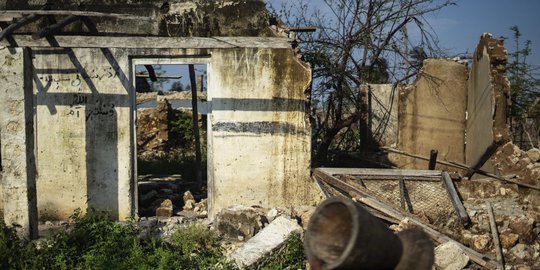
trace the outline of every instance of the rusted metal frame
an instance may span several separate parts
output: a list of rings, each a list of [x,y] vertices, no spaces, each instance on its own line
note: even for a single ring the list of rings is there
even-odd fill
[[[312,178],[320,188],[323,194],[326,199],[336,195],[336,193],[339,193],[339,196],[343,196],[348,197],[341,191],[340,191],[329,185],[325,182],[318,176],[313,174]],[[384,220],[390,223],[397,224],[401,221],[397,219],[389,216],[375,209],[368,207],[367,206],[368,211],[373,215],[380,219]],[[333,192],[329,191],[329,189],[333,189],[335,191]]]
[[[493,174],[480,169],[475,172],[501,181],[506,182],[520,186],[540,191],[540,186],[536,186],[524,183],[523,183]],[[396,149],[388,147],[381,147],[381,149],[386,151],[403,155],[416,158],[423,160],[429,161],[429,158],[420,155],[412,154]],[[437,163],[447,166],[464,170],[468,170],[470,167],[466,165],[457,162],[453,162],[437,161]]]
[[[35,21],[40,17],[32,13],[32,15],[27,16],[22,18],[16,22],[13,23],[8,26],[0,32],[0,41],[4,39],[5,37],[10,35],[15,31],[20,28],[31,23]]]
[[[438,243],[445,243],[451,241],[458,245],[469,257],[474,262],[487,269],[496,269],[497,265],[494,260],[494,259],[489,256],[479,253],[471,249],[443,234],[439,232],[430,226],[419,221],[413,216],[401,210],[391,207],[365,192],[357,188],[342,181],[331,175],[327,174],[319,169],[315,169],[314,174],[321,180],[339,190],[341,190],[353,198],[362,203],[383,213],[399,220],[408,219],[410,223],[412,223],[420,227],[433,238],[432,239]]]
[[[454,185],[452,180],[447,172],[442,172],[442,174],[441,178],[450,200],[459,218],[461,223],[466,227],[470,225],[471,221],[469,216],[463,205],[461,200]]]

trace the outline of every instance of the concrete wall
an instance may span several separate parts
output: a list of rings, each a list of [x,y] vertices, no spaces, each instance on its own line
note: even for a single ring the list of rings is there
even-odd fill
[[[36,134],[37,150],[36,154],[37,172],[38,207],[40,218],[46,220],[67,219],[77,207],[85,210],[87,205],[110,210],[115,217],[125,219],[133,214],[131,183],[132,170],[131,163],[131,107],[132,99],[128,77],[129,65],[127,57],[121,50],[79,49],[42,49],[33,51],[33,77],[37,103],[36,114]]]
[[[494,105],[494,90],[491,82],[490,67],[490,61],[487,48],[483,47],[476,51],[472,68],[470,73],[468,94],[467,111],[467,129],[466,156],[465,161],[469,166],[473,166],[482,156],[490,145],[494,142],[493,127]],[[491,162],[489,160],[483,168],[491,171]]]
[[[3,211],[4,213],[3,204],[3,197],[2,180],[2,172],[0,172],[0,219],[3,220]]]
[[[209,101],[212,105],[212,112],[210,116],[209,143],[210,173],[209,194],[211,206],[210,217],[223,207],[236,204],[271,206],[283,206],[313,204],[317,198],[313,182],[310,178],[310,128],[304,92],[308,89],[311,78],[310,68],[299,61],[290,49],[271,50],[267,49],[233,49],[215,51],[212,55],[212,63],[209,80]]]
[[[14,225],[19,235],[26,237],[33,237],[37,235],[37,215],[35,207],[36,199],[34,144],[34,114],[32,92],[29,82],[28,61],[30,57],[27,49],[2,47],[0,51],[0,98],[0,119],[2,163],[3,167],[2,182],[4,217],[6,224]]]
[[[416,82],[412,86],[403,89],[400,94],[399,109],[399,127],[398,148],[408,152],[429,156],[430,150],[435,149],[439,151],[438,159],[459,162],[464,162],[465,158],[464,144],[465,140],[465,115],[467,100],[467,84],[468,70],[465,65],[448,60],[440,60],[430,59],[425,61],[423,68]],[[427,162],[400,156],[393,161],[405,168],[427,169]]]
[[[473,166],[484,154],[489,146],[496,142],[509,141],[509,132],[506,122],[506,118],[508,106],[508,95],[510,86],[506,77],[506,65],[507,55],[504,47],[503,40],[493,39],[490,34],[483,34],[474,54],[473,63],[470,73],[468,91],[467,113],[468,113],[467,121],[466,162],[469,166]],[[492,165],[489,159],[482,168],[487,171],[493,171]]]
[[[39,216],[44,220],[66,219],[77,208],[85,209],[89,206],[110,210],[118,219],[125,219],[136,212],[133,162],[134,138],[133,130],[135,103],[134,93],[130,80],[130,55],[160,57],[212,54],[208,72],[210,113],[208,149],[210,216],[222,208],[234,204],[273,206],[286,206],[315,203],[320,197],[310,177],[310,128],[306,105],[305,91],[310,88],[311,74],[310,67],[299,61],[291,49],[217,49],[212,52],[176,49],[36,49],[31,54],[27,74],[32,82],[34,95],[36,131],[36,178]],[[13,61],[22,67],[23,58],[19,57]],[[4,160],[11,155],[11,150],[2,154]],[[11,140],[2,137],[3,144]],[[15,85],[16,90],[20,90],[21,85]],[[8,74],[4,69],[0,75]],[[7,97],[3,92],[0,99]]]

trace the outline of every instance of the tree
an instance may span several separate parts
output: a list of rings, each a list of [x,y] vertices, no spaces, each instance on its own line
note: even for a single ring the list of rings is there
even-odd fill
[[[173,83],[172,82],[171,89],[170,87],[169,91],[173,91],[180,92],[185,90],[185,88],[181,81],[177,81]]]
[[[321,102],[313,117],[316,123],[314,133],[316,146],[314,159],[324,164],[328,157],[329,149],[336,146],[335,137],[348,133],[359,133],[361,145],[345,146],[344,150],[360,147],[364,150],[377,144],[371,137],[367,124],[369,120],[367,114],[367,93],[363,85],[370,83],[399,83],[415,75],[414,70],[419,68],[417,64],[412,65],[409,60],[409,48],[414,48],[419,52],[433,56],[438,52],[436,36],[424,16],[452,4],[451,0],[434,1],[430,0],[321,0],[325,4],[321,7],[310,6],[315,2],[301,0],[282,5],[280,13],[288,25],[309,25],[316,26],[318,30],[313,34],[302,34],[298,36],[304,57],[312,65],[314,80],[312,98]],[[407,28],[418,30],[421,38],[414,44],[408,39]],[[356,123],[360,125],[359,132],[352,128]]]
[[[515,141],[518,140],[523,148],[524,134],[530,143],[527,147],[539,147],[540,141],[540,89],[539,68],[528,63],[528,57],[531,53],[531,40],[526,40],[522,46],[521,40],[522,34],[517,26],[513,26],[509,29],[513,32],[513,39],[515,47],[515,51],[509,54],[510,58],[507,70],[510,83],[510,96],[512,103],[509,116],[513,135]]]

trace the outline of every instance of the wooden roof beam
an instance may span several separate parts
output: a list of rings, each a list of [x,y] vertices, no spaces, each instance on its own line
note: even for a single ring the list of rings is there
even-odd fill
[[[0,32],[0,41],[4,39],[6,37],[10,35],[15,31],[20,28],[35,21],[40,17],[34,14],[22,18],[16,22],[13,23],[8,26]]]

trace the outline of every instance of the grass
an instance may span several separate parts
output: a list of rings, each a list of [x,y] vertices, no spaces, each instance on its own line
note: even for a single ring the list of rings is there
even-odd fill
[[[73,226],[66,230],[58,230],[39,242],[22,240],[16,236],[13,229],[9,228],[0,219],[0,269],[238,269],[227,260],[224,255],[218,235],[205,227],[197,225],[191,225],[174,233],[170,241],[165,241],[158,238],[139,238],[137,228],[132,224],[122,224],[114,221],[107,212],[89,209],[87,214],[83,215],[77,210],[72,216]],[[283,246],[261,262],[255,269],[304,269],[304,258],[301,237],[294,234]]]

